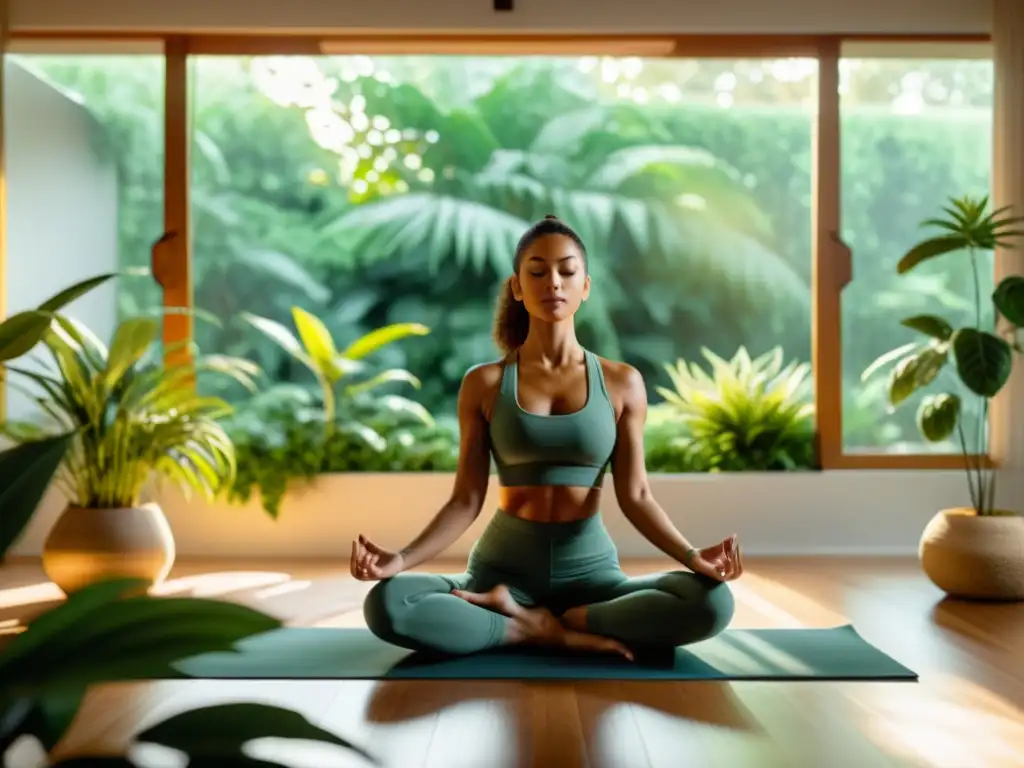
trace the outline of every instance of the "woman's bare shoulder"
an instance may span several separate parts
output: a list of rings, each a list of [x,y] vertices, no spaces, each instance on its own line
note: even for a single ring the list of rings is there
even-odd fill
[[[646,386],[642,375],[636,367],[624,362],[598,357],[609,393],[613,400],[618,404],[634,398],[642,394],[646,398]]]

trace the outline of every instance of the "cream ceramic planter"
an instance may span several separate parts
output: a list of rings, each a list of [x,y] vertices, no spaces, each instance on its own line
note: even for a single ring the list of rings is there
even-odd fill
[[[919,556],[923,570],[932,582],[951,597],[984,600],[1024,600],[1024,517],[1015,515],[997,516],[979,516],[970,508],[955,508],[939,511],[926,526],[919,545]]]
[[[151,585],[159,584],[165,579],[175,559],[175,544],[171,529],[160,507],[154,503],[131,508],[107,509],[86,509],[70,506],[65,509],[51,529],[43,547],[42,562],[47,576],[67,594],[103,578],[139,578]]]

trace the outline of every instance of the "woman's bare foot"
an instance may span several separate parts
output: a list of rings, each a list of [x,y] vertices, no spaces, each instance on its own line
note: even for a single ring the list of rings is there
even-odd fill
[[[454,589],[452,594],[471,603],[502,614],[511,618],[506,639],[506,644],[528,644],[564,647],[576,650],[619,654],[632,661],[633,655],[620,641],[567,628],[547,608],[527,608],[516,602],[509,589],[503,585],[499,585],[486,592],[476,593]]]

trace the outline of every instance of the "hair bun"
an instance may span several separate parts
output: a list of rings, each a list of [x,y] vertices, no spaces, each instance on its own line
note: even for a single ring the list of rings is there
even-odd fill
[[[544,216],[544,220],[558,220],[557,216],[556,216],[552,214],[548,214]]]

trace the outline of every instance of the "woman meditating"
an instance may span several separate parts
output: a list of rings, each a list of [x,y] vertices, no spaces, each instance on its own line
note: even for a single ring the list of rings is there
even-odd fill
[[[599,358],[577,342],[573,317],[591,289],[585,246],[574,230],[550,215],[527,231],[518,244],[513,269],[499,302],[494,334],[505,359],[473,367],[465,376],[459,394],[460,455],[451,498],[418,537],[399,552],[388,551],[361,535],[352,545],[351,572],[359,580],[378,580],[363,603],[368,628],[382,640],[410,649],[462,655],[511,644],[547,645],[621,654],[631,660],[637,651],[689,644],[712,637],[729,625],[735,607],[727,582],[742,575],[740,551],[735,535],[707,548],[695,548],[677,531],[651,494],[644,458],[643,437],[647,403],[644,380],[632,366]],[[618,505],[632,525],[658,549],[688,569],[629,579],[620,568],[618,554],[599,513],[603,478],[609,464]],[[405,572],[437,556],[459,538],[480,515],[487,491],[492,453],[500,482],[499,508],[470,552],[465,573],[450,575]]]

